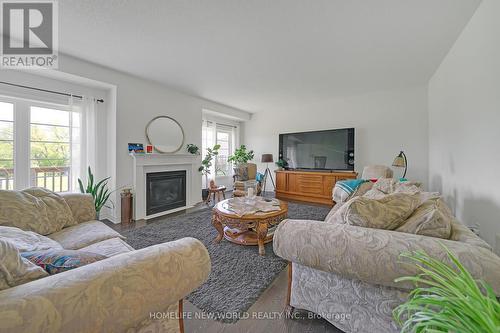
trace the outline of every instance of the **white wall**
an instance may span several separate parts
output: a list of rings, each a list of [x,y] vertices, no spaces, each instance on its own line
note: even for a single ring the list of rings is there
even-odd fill
[[[245,113],[239,110],[196,97],[181,93],[163,85],[103,67],[74,58],[62,55],[59,60],[59,67],[60,71],[110,83],[116,86],[116,188],[132,186],[133,179],[132,160],[127,151],[127,142],[147,143],[145,135],[145,127],[148,121],[159,115],[168,115],[177,120],[183,127],[185,134],[185,144],[193,143],[201,147],[201,133],[202,109],[208,109],[234,116],[240,116]],[[114,198],[117,203],[113,218],[115,221],[119,221],[120,214],[119,195]],[[201,189],[201,175],[194,178],[194,182],[198,183],[197,187]],[[184,149],[177,153],[187,153]],[[199,196],[198,201],[201,201],[201,190]]]
[[[500,182],[498,175],[500,168],[500,155],[498,151],[500,138],[500,0],[484,0],[430,81],[429,86],[429,161],[430,171],[429,178],[431,189],[442,192],[460,220],[468,225],[479,224],[481,236],[491,245],[495,246],[495,234],[500,233]]]
[[[200,98],[178,92],[163,85],[90,63],[71,57],[60,55],[59,62],[59,71],[64,73],[109,84],[110,89],[104,95],[94,94],[105,99],[104,108],[109,108],[109,112],[102,120],[100,132],[107,132],[98,140],[102,148],[98,155],[99,160],[106,166],[106,170],[102,176],[113,176],[113,188],[131,187],[133,182],[132,159],[128,154],[127,143],[131,142],[148,143],[145,134],[145,127],[148,121],[159,115],[168,115],[177,120],[183,127],[185,134],[185,140],[184,144],[193,143],[201,147],[201,133],[202,109],[209,109],[233,118],[250,118],[248,113]],[[39,80],[33,77],[26,79],[26,74],[12,71],[10,74],[2,73],[2,78],[6,81],[46,88],[49,81],[57,83],[47,88],[77,93],[81,93],[75,86],[65,82],[66,76],[60,75],[62,81],[56,82],[43,77]],[[120,221],[120,211],[119,192],[114,197],[116,207],[109,217],[115,221]],[[192,181],[198,183],[197,188],[201,188],[201,175]],[[201,201],[201,189],[199,195],[198,201]],[[184,149],[177,153],[187,153]]]
[[[409,162],[408,178],[426,182],[428,178],[428,132],[427,89],[426,85],[405,89],[379,92],[336,99],[319,104],[300,108],[281,110],[272,110],[256,113],[245,125],[244,143],[251,149],[255,150],[255,161],[259,162],[261,153],[273,153],[276,161],[278,152],[278,134],[289,132],[355,127],[356,131],[355,143],[356,159],[355,169],[360,173],[366,165],[376,164],[391,165],[394,158],[402,148],[408,156]],[[394,175],[402,175],[402,170],[397,168]],[[258,165],[261,172],[265,171],[265,165]],[[271,189],[272,185],[268,181],[267,188]],[[275,169],[275,165],[269,167]]]

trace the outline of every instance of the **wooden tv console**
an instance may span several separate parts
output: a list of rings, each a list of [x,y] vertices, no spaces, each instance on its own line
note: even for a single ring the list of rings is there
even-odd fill
[[[276,197],[280,199],[287,199],[307,202],[324,204],[332,206],[334,203],[332,199],[332,191],[334,186],[337,181],[348,179],[354,179],[358,176],[356,172],[329,172],[276,170]]]

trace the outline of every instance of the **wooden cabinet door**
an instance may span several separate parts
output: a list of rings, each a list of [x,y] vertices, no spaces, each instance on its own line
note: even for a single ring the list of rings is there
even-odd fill
[[[283,172],[277,172],[276,175],[276,190],[279,191],[288,191],[288,174]]]
[[[295,192],[307,194],[323,195],[323,177],[320,175],[313,175],[301,174],[296,176],[295,187]]]
[[[336,177],[328,175],[327,177],[325,174],[323,182],[323,195],[328,197],[332,197],[332,192],[336,181]]]

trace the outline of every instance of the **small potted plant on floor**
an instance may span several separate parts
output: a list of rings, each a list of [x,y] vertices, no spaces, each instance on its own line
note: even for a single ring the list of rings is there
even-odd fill
[[[214,157],[218,155],[218,150],[220,149],[220,145],[216,144],[211,148],[207,148],[207,152],[204,158],[201,163],[201,165],[198,170],[200,172],[205,176],[205,189],[202,189],[202,198],[204,201],[208,198],[209,192],[209,185],[208,176],[211,172],[210,169],[212,165],[212,161]]]
[[[79,177],[78,181],[81,193],[86,193],[91,194],[94,200],[95,207],[96,213],[96,219],[99,220],[100,210],[105,206],[108,201],[110,196],[113,191],[111,191],[107,188],[107,184],[110,177],[107,177],[99,181],[94,181],[94,176],[92,172],[90,165],[88,168],[87,184],[88,185],[84,186],[82,181]],[[113,206],[115,205],[110,201]]]
[[[247,151],[247,149],[245,145],[241,145],[240,147],[235,150],[234,154],[229,156],[228,158],[228,162],[231,162],[237,165],[244,163],[246,163],[254,158],[254,154],[253,150]]]

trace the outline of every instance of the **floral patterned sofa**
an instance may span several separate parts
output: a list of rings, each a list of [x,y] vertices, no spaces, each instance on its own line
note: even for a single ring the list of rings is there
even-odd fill
[[[413,286],[407,283],[394,283],[395,278],[417,274],[415,267],[407,262],[403,262],[399,255],[406,251],[422,250],[435,257],[446,261],[446,254],[442,247],[442,243],[451,250],[464,264],[476,278],[485,280],[492,286],[497,295],[500,295],[500,258],[492,252],[491,247],[462,224],[452,217],[447,231],[449,239],[444,239],[411,233],[360,226],[337,221],[349,201],[334,206],[325,221],[299,220],[284,220],[275,231],[273,244],[275,253],[290,262],[289,311],[294,308],[304,309],[318,314],[345,332],[368,333],[382,333],[399,332],[398,328],[392,319],[392,310],[404,301]],[[441,232],[444,230],[432,225],[430,232]],[[358,193],[354,195],[366,195],[370,192]],[[373,215],[378,215],[377,211],[373,209]]]
[[[21,202],[27,198],[25,193],[9,191],[0,191],[0,226],[13,227],[42,233],[58,243],[64,249],[81,250],[104,255],[108,258],[77,268],[0,290],[0,332],[180,332],[182,324],[177,313],[184,297],[206,280],[210,271],[210,260],[207,250],[201,242],[193,238],[184,238],[176,241],[160,244],[139,250],[135,250],[122,240],[122,236],[101,222],[94,220],[96,216],[92,196],[83,194],[49,194],[53,198],[65,201],[70,208],[71,224],[62,226],[59,222],[65,219],[61,212],[49,214],[50,219],[45,220],[41,213],[44,209],[51,210],[51,201],[46,199],[45,206],[39,202]],[[7,235],[0,232],[0,241]]]

